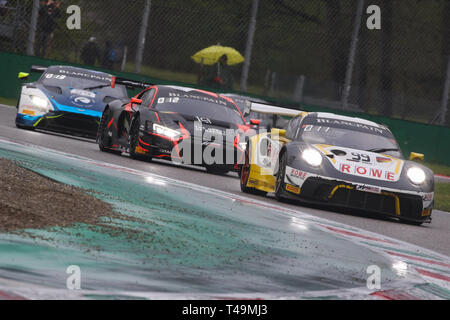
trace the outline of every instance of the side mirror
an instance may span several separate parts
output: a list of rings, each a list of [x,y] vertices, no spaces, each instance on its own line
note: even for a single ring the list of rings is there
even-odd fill
[[[250,124],[255,125],[260,125],[261,121],[261,120],[254,119],[250,119]]]
[[[137,98],[131,98],[131,103],[134,104],[142,104],[142,100]]]
[[[21,72],[18,74],[18,79],[24,80],[28,79],[30,75],[29,73]]]
[[[416,160],[423,161],[424,159],[424,154],[417,153],[413,152],[411,152],[409,158],[409,160],[413,161]]]
[[[286,135],[286,130],[282,129],[272,128],[271,133],[272,136],[278,136],[285,137]]]

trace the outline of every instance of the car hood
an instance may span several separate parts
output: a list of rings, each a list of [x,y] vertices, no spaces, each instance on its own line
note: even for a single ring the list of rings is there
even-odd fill
[[[382,181],[396,182],[400,179],[405,162],[404,160],[388,155],[361,150],[343,147],[319,144],[313,144],[314,148],[321,152],[333,167],[338,171],[348,175],[369,178]]]
[[[61,105],[85,109],[95,111],[103,111],[107,103],[118,98],[112,97],[104,94],[106,93],[89,91],[75,88],[59,87],[51,87],[40,85],[42,86],[37,87],[48,96],[53,105],[57,107]]]
[[[161,124],[170,128],[177,130],[187,130],[191,136],[195,135],[200,129],[204,136],[222,135],[225,138],[227,134],[227,130],[233,130],[234,133],[238,128],[239,130],[239,125],[229,122],[211,119],[206,119],[209,121],[200,121],[199,117],[194,116],[190,115],[171,112],[159,112],[159,117]]]

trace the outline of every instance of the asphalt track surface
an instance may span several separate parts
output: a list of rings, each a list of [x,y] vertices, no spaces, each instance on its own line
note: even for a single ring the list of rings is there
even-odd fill
[[[190,166],[177,166],[167,161],[157,160],[150,162],[137,161],[123,155],[121,156],[100,152],[96,142],[80,138],[73,138],[58,134],[36,131],[29,131],[17,129],[14,122],[16,111],[15,107],[0,106],[0,137],[16,142],[40,146],[101,161],[155,174],[235,194],[243,195],[240,189],[237,173],[230,173],[226,176],[207,174],[203,168]],[[450,213],[434,210],[432,216],[433,220],[431,224],[424,224],[420,226],[409,225],[395,221],[374,216],[367,216],[360,212],[351,213],[346,210],[337,211],[321,206],[308,207],[297,204],[283,204],[284,206],[316,216],[370,231],[407,242],[450,256]],[[248,195],[247,197],[273,203],[279,203],[273,196],[264,197]]]

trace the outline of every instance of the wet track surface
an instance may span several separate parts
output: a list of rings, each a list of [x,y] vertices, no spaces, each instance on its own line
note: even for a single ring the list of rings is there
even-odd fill
[[[138,172],[125,172],[121,169],[100,166],[78,158],[70,158],[37,150],[23,151],[0,142],[0,156],[12,158],[24,166],[55,180],[98,192],[97,196],[110,204],[124,216],[119,219],[106,219],[104,225],[93,227],[84,223],[62,228],[56,227],[40,230],[28,230],[32,237],[17,235],[7,236],[0,240],[2,274],[12,279],[58,288],[65,283],[63,272],[68,265],[75,264],[83,268],[84,289],[120,290],[200,293],[205,291],[218,293],[271,292],[295,292],[300,288],[305,291],[341,289],[365,285],[365,269],[369,263],[375,263],[385,270],[383,282],[387,283],[399,279],[395,272],[390,270],[390,261],[362,247],[319,230],[308,223],[274,211],[224,197]]]
[[[11,159],[36,172],[57,181],[83,188],[96,197],[108,203],[123,215],[112,218],[103,217],[98,224],[77,223],[66,227],[51,227],[43,229],[27,229],[23,232],[0,235],[0,297],[41,299],[84,298],[93,299],[116,298],[204,298],[208,299],[237,298],[281,298],[358,299],[362,298],[403,299],[450,299],[450,260],[446,257],[397,240],[364,231],[281,206],[163,176],[48,149],[0,139],[0,157]],[[67,275],[64,271],[71,264],[82,269],[82,290],[74,292],[64,288]],[[366,287],[367,267],[376,265],[380,270],[382,290],[375,291]]]
[[[236,173],[231,173],[226,176],[211,175],[206,173],[203,168],[191,167],[178,167],[168,162],[163,161],[145,162],[133,160],[126,156],[119,156],[100,152],[94,142],[83,139],[74,139],[55,134],[28,131],[17,129],[14,124],[15,108],[7,107],[0,107],[0,137],[13,141],[50,148],[56,150],[134,169],[188,182],[238,195],[242,195]],[[283,204],[284,207],[295,209],[315,216],[335,221],[408,242],[446,255],[450,255],[450,214],[444,212],[434,211],[432,223],[419,226],[414,226],[374,217],[365,217],[360,214],[351,214],[347,212],[338,212],[321,208],[300,206],[296,204]],[[279,204],[273,197],[245,196],[249,198],[264,201],[268,203]]]

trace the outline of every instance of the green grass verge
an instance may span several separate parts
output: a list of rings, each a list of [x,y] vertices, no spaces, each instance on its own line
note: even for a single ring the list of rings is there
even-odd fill
[[[450,166],[449,166],[438,164],[424,162],[423,165],[424,165],[432,170],[435,174],[439,174],[443,175],[450,176]]]
[[[195,74],[189,73],[177,72],[155,68],[144,65],[142,65],[140,74],[159,79],[163,80],[188,83],[191,84],[195,84],[197,81],[197,75]],[[135,67],[133,62],[127,62],[125,66],[125,72],[134,73],[134,67]]]
[[[450,212],[450,183],[436,183],[435,186],[435,209]]]
[[[0,97],[0,104],[11,106],[16,106],[17,104],[17,99],[13,98],[6,98]]]

